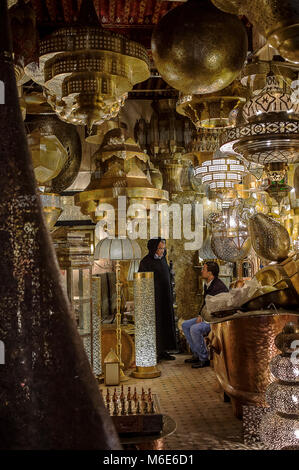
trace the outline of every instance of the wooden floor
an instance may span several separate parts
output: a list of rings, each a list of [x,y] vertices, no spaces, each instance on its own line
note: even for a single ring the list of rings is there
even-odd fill
[[[243,428],[242,421],[233,416],[231,404],[223,402],[223,394],[220,390],[213,370],[209,367],[201,369],[193,369],[183,361],[189,356],[178,354],[175,361],[164,361],[158,365],[162,373],[161,377],[147,380],[131,378],[124,384],[125,389],[129,386],[136,387],[139,392],[143,386],[146,390],[150,387],[153,393],[158,395],[161,407],[163,413],[168,415],[176,421],[176,430],[170,435],[156,442],[156,448],[174,450],[231,450],[258,449],[262,446],[249,447],[243,443]],[[112,394],[114,387],[109,387]],[[104,397],[106,392],[103,390]]]

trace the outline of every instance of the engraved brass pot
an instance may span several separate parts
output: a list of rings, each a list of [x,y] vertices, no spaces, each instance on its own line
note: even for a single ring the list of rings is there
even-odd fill
[[[258,281],[263,287],[260,293],[256,292],[253,298],[242,306],[248,310],[257,310],[262,308],[266,308],[269,304],[274,303],[276,307],[289,308],[296,310],[299,304],[299,256],[294,254],[280,263],[267,266],[258,271],[255,276]],[[265,292],[265,286],[273,288],[272,292]]]
[[[152,51],[155,63],[164,80],[173,87],[185,93],[199,94],[206,93],[211,93],[222,89],[229,85],[238,75],[245,61],[247,50],[247,36],[245,28],[239,19],[231,15],[224,14],[215,8],[211,3],[204,0],[192,0],[172,10],[163,17],[153,32],[152,41]]]
[[[214,5],[223,11],[239,15],[245,15],[252,24],[257,27],[260,33],[265,36],[270,44],[279,51],[280,55],[289,61],[299,63],[299,0],[212,0]]]
[[[269,367],[269,362],[278,352],[274,344],[275,337],[281,330],[287,321],[293,321],[297,317],[290,315],[259,316],[254,318],[241,318],[212,325],[212,344],[217,345],[214,349],[213,359],[215,372],[218,380],[225,393],[231,397],[234,414],[241,419],[242,416],[242,404],[248,404],[265,406],[265,400],[264,395],[267,387],[273,380]]]

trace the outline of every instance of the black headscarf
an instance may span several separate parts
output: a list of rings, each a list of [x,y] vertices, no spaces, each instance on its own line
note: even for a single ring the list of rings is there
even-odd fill
[[[154,258],[154,256],[157,250],[158,246],[161,241],[165,243],[166,243],[166,240],[160,237],[156,237],[158,238],[153,238],[149,240],[148,239],[147,247],[149,251],[149,255]],[[164,251],[163,257],[167,256],[166,255],[166,248]]]

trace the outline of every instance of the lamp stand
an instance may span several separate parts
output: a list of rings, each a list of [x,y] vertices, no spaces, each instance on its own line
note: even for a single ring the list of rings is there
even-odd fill
[[[120,262],[116,260],[116,286],[117,302],[116,325],[116,349],[120,364],[120,380],[121,382],[129,380],[129,377],[126,376],[123,371],[124,365],[121,358],[121,352],[122,348],[121,339],[121,293],[120,270]]]
[[[243,260],[240,260],[236,262],[237,274],[237,280],[242,280],[243,278]]]

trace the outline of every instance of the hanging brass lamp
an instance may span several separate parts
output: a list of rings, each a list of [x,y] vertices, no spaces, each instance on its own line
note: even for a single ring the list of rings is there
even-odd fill
[[[7,1],[1,0],[0,5],[0,79],[5,85],[5,104],[1,105],[0,121],[3,137],[1,141],[0,202],[1,242],[0,272],[4,273],[0,287],[0,337],[5,346],[5,364],[1,364],[0,448],[5,450],[120,449],[119,441],[99,392],[98,386],[90,368],[59,273],[56,256],[42,215],[42,211],[35,185],[33,169],[20,110],[12,59],[11,36],[8,20]]]
[[[228,203],[229,200],[233,201],[237,195],[234,189],[236,185],[241,183],[243,178],[247,172],[245,166],[240,160],[229,154],[225,154],[218,151],[214,154],[213,159],[204,161],[201,165],[194,169],[194,173],[195,177],[201,180],[202,183],[209,187],[211,198],[220,198]]]
[[[133,203],[142,203],[147,211],[152,203],[168,202],[168,192],[164,190],[156,188],[150,181],[145,172],[148,166],[149,157],[140,148],[133,139],[127,135],[127,131],[125,127],[121,127],[116,129],[111,130],[105,134],[102,144],[94,156],[96,168],[92,175],[90,183],[86,189],[75,196],[75,204],[81,207],[81,212],[85,215],[89,215],[94,222],[98,222],[101,218],[96,215],[97,206],[101,203],[109,204],[114,208],[117,214],[118,208],[118,196],[126,196],[128,204]]]
[[[179,115],[176,111],[176,99],[161,99],[153,101],[152,106],[154,110],[149,124],[146,124],[144,119],[137,121],[135,128],[135,134],[139,141],[140,145],[150,154],[152,162],[158,167],[163,176],[163,189],[169,192],[170,196],[182,193],[183,189],[181,183],[182,175],[185,168],[189,166],[188,159],[185,154],[195,130],[191,122],[186,118]]]
[[[201,95],[191,95],[181,94],[176,107],[177,112],[190,118],[197,129],[203,128],[214,129],[223,128],[232,126],[230,115],[234,108],[236,108],[246,101],[246,90],[239,82],[235,81],[223,90],[214,93]]]
[[[266,87],[268,74],[271,72],[275,75],[275,80],[279,88],[281,88],[284,93],[291,93],[291,84],[297,79],[297,74],[294,67],[290,67],[290,65],[281,58],[273,56],[271,60],[262,60],[258,57],[255,56],[247,61],[248,62],[241,71],[240,78],[242,85],[247,87],[251,96],[254,96],[258,94]]]
[[[45,95],[49,103],[61,119],[77,125],[86,125],[90,131],[94,124],[99,124],[116,116],[124,102],[128,92],[132,89],[134,84],[141,82],[149,78],[149,60],[146,48],[139,44],[125,37],[102,28],[97,17],[92,0],[83,0],[77,22],[71,26],[61,28],[40,41],[39,66],[34,62],[26,66],[26,74],[35,81],[43,86]]]
[[[248,19],[268,41],[274,48],[278,50],[281,56],[292,62],[299,63],[299,4],[297,0],[211,0],[216,7],[225,12],[237,15],[245,15]]]
[[[296,163],[299,159],[299,105],[291,102],[290,93],[286,90],[281,89],[275,75],[270,71],[266,78],[266,85],[260,93],[250,98],[245,104],[243,108],[243,116],[247,121],[242,125],[224,130],[220,137],[220,148],[222,152],[229,151],[241,156],[250,162],[262,165],[276,162],[289,163]]]
[[[36,181],[39,189],[44,213],[50,232],[54,227],[56,222],[62,212],[62,205],[60,197],[60,193],[72,184],[78,173],[81,161],[81,144],[79,135],[75,127],[63,122],[54,114],[48,115],[35,115],[28,116],[25,126],[26,127],[28,144],[31,154]]]
[[[213,6],[211,2],[203,0],[189,0],[189,1],[173,9],[162,18],[153,32],[152,39],[152,52],[155,63],[164,80],[173,87],[184,93],[191,94],[202,94],[215,92],[224,88],[236,79],[245,61],[247,52],[247,34],[245,28],[240,20],[232,15],[225,14]]]

